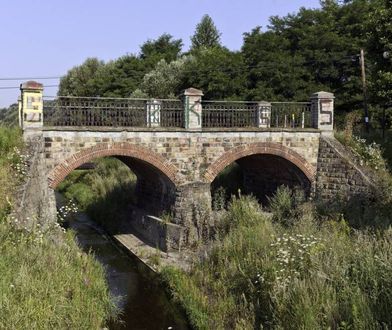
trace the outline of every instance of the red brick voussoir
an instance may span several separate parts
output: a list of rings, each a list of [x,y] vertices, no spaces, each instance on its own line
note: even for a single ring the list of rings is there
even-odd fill
[[[128,143],[114,143],[110,144],[106,143],[100,143],[92,147],[86,148],[74,154],[56,166],[50,173],[48,177],[49,185],[50,188],[55,189],[59,183],[63,181],[66,176],[75,169],[85,163],[97,158],[112,156],[127,156],[141,160],[155,167],[172,181],[176,186],[177,184],[176,174],[178,171],[176,166],[162,156],[146,148]]]
[[[312,183],[315,177],[316,169],[301,156],[296,152],[278,143],[268,142],[260,142],[258,143],[253,143],[246,145],[236,147],[230,150],[217,159],[216,161],[207,168],[204,177],[204,181],[211,183],[215,178],[224,168],[240,158],[257,154],[267,154],[281,157],[289,161],[298,167]]]

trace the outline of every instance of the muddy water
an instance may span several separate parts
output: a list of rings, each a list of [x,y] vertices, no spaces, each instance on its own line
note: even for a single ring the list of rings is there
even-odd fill
[[[108,329],[131,329],[135,330],[144,329],[148,330],[163,329],[190,329],[183,314],[170,302],[160,284],[156,274],[153,273],[135,257],[130,255],[117,246],[105,233],[101,228],[84,214],[79,214],[70,224],[70,228],[74,229],[80,245],[86,251],[91,250],[99,261],[104,265],[106,269],[108,285],[112,294],[116,298],[116,303],[122,311],[119,321],[108,325]]]

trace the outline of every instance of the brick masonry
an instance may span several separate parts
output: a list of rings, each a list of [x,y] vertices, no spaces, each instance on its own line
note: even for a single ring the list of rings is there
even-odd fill
[[[362,172],[347,157],[342,146],[332,138],[323,136],[321,132],[316,130],[291,131],[287,130],[231,131],[129,131],[94,131],[44,128],[41,137],[39,160],[34,171],[34,181],[26,191],[28,203],[38,206],[34,209],[42,208],[42,202],[50,204],[50,208],[54,208],[53,189],[73,170],[79,166],[94,159],[107,156],[115,156],[124,162],[139,177],[136,190],[140,207],[158,216],[164,211],[171,210],[174,214],[174,223],[184,228],[181,232],[181,246],[186,246],[208,238],[212,223],[208,223],[211,204],[211,183],[225,167],[236,161],[243,170],[245,187],[256,194],[272,193],[279,184],[295,185],[300,184],[309,192],[315,193],[319,198],[328,199],[333,198],[339,192],[344,190],[353,193],[364,191],[368,182]]]
[[[361,194],[367,192],[370,185],[372,185],[372,180],[368,177],[363,169],[355,163],[353,158],[348,150],[336,140],[330,137],[321,137],[319,147],[319,153],[317,169],[316,184],[316,196],[321,199],[327,201],[333,201],[340,196],[351,196]]]

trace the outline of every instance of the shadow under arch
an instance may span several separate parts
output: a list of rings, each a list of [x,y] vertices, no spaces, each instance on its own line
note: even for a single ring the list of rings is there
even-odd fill
[[[49,174],[48,179],[50,188],[55,189],[65,178],[69,174],[75,169],[82,165],[95,159],[106,157],[114,157],[118,159],[128,166],[133,173],[137,176],[136,191],[138,202],[138,206],[156,215],[164,211],[169,210],[174,203],[175,197],[175,190],[179,183],[176,177],[177,169],[171,162],[158,154],[146,148],[128,143],[115,143],[111,144],[101,143],[92,147],[86,148],[72,155],[64,160],[53,169]]]
[[[253,143],[234,148],[226,152],[208,167],[204,175],[204,181],[211,184],[213,191],[217,186],[216,180],[224,169],[233,164],[237,164],[237,179],[239,169],[240,173],[241,181],[240,185],[245,193],[251,193],[257,197],[263,203],[267,201],[267,196],[271,196],[276,190],[278,186],[283,185],[292,187],[300,186],[309,196],[315,177],[316,169],[300,155],[293,150],[278,143],[266,142],[262,143]],[[226,180],[231,181],[230,176]]]

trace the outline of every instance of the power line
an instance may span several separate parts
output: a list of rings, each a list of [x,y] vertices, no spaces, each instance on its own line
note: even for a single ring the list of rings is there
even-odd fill
[[[20,89],[20,87],[18,86],[6,86],[4,87],[0,87],[1,90],[18,89]],[[59,87],[59,85],[45,85],[42,87],[46,88]]]
[[[45,76],[43,77],[8,77],[0,78],[0,81],[11,81],[34,80],[48,80],[59,79],[63,77],[64,76],[53,76],[47,77],[49,76]]]

